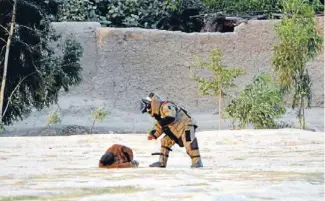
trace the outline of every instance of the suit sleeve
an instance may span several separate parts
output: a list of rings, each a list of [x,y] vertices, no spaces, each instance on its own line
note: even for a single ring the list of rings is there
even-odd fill
[[[159,123],[162,127],[166,126],[174,121],[176,117],[176,107],[174,105],[170,104],[167,104],[163,105],[163,106],[161,110],[161,115],[162,117],[160,121],[159,119]]]
[[[158,122],[156,122],[154,126],[153,133],[150,133],[150,135],[151,135],[156,139],[160,137],[163,133],[162,129]]]

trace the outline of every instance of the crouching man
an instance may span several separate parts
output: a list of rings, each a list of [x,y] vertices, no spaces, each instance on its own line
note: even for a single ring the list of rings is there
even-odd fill
[[[139,165],[138,161],[134,160],[133,159],[133,150],[128,147],[123,145],[117,144],[115,144],[110,147],[109,147],[105,153],[101,158],[99,162],[99,168],[135,168]]]
[[[148,97],[147,97],[141,101],[141,109],[142,113],[148,112],[150,116],[156,119],[156,122],[148,137],[149,140],[156,139],[164,133],[166,134],[161,140],[161,151],[159,161],[154,163],[149,166],[152,167],[166,167],[170,151],[172,151],[172,146],[176,143],[181,147],[185,147],[188,155],[191,159],[192,163],[191,167],[196,168],[203,167],[198,144],[198,141],[195,135],[195,130],[197,126],[192,119],[184,109],[169,101],[164,100],[154,93],[150,93]]]

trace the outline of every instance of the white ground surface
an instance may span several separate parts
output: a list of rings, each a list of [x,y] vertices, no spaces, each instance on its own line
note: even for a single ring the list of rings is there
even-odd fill
[[[0,200],[76,200],[80,201],[135,200],[155,200],[159,201],[188,200],[196,200],[245,201],[249,200],[314,201],[322,201],[324,196],[324,133],[287,129],[283,130],[263,130],[217,131],[201,132],[197,133],[204,165],[203,169],[190,169],[190,160],[184,149],[174,146],[167,169],[148,168],[149,164],[156,161],[157,156],[151,156],[152,152],[158,151],[160,146],[159,141],[147,141],[145,135],[90,135],[43,137],[6,137],[0,138],[0,155],[1,159],[0,174]],[[140,167],[136,169],[120,169],[110,170],[97,168],[99,158],[108,147],[115,143],[121,143],[134,149],[136,159],[140,162]]]

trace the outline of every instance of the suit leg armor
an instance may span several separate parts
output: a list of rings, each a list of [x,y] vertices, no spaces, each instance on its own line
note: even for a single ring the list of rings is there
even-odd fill
[[[195,135],[195,130],[193,126],[188,126],[184,133],[182,137],[183,142],[186,149],[187,153],[190,157],[192,162],[192,166],[190,167],[203,167],[202,161],[201,159],[200,152],[199,148],[198,141]]]
[[[166,167],[167,165],[168,158],[169,156],[169,152],[171,151],[171,147],[175,144],[175,141],[171,140],[166,134],[161,140],[161,151],[159,161],[154,163],[149,166],[152,167]]]

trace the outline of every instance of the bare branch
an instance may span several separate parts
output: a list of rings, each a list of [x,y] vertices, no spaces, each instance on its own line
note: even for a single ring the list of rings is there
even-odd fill
[[[5,116],[5,114],[11,101],[11,99],[13,95],[18,89],[21,84],[25,79],[33,74],[37,73],[36,72],[32,72],[34,73],[31,73],[27,75],[22,79],[21,79],[14,89],[11,93],[9,97],[8,96],[8,101],[5,109],[2,116]]]
[[[6,40],[5,40],[2,38],[0,38],[4,43],[7,43]],[[5,46],[4,45],[4,47],[5,47]]]
[[[1,29],[2,27],[9,35],[9,33],[8,29],[4,27],[4,26],[0,24]]]
[[[38,30],[37,29],[34,24],[34,29],[30,27],[23,25],[18,24],[20,25],[18,25],[17,23],[17,27],[20,27],[18,28],[22,27],[34,32],[42,32]]]
[[[5,45],[4,45],[1,50],[0,55],[1,55],[5,47]]]

